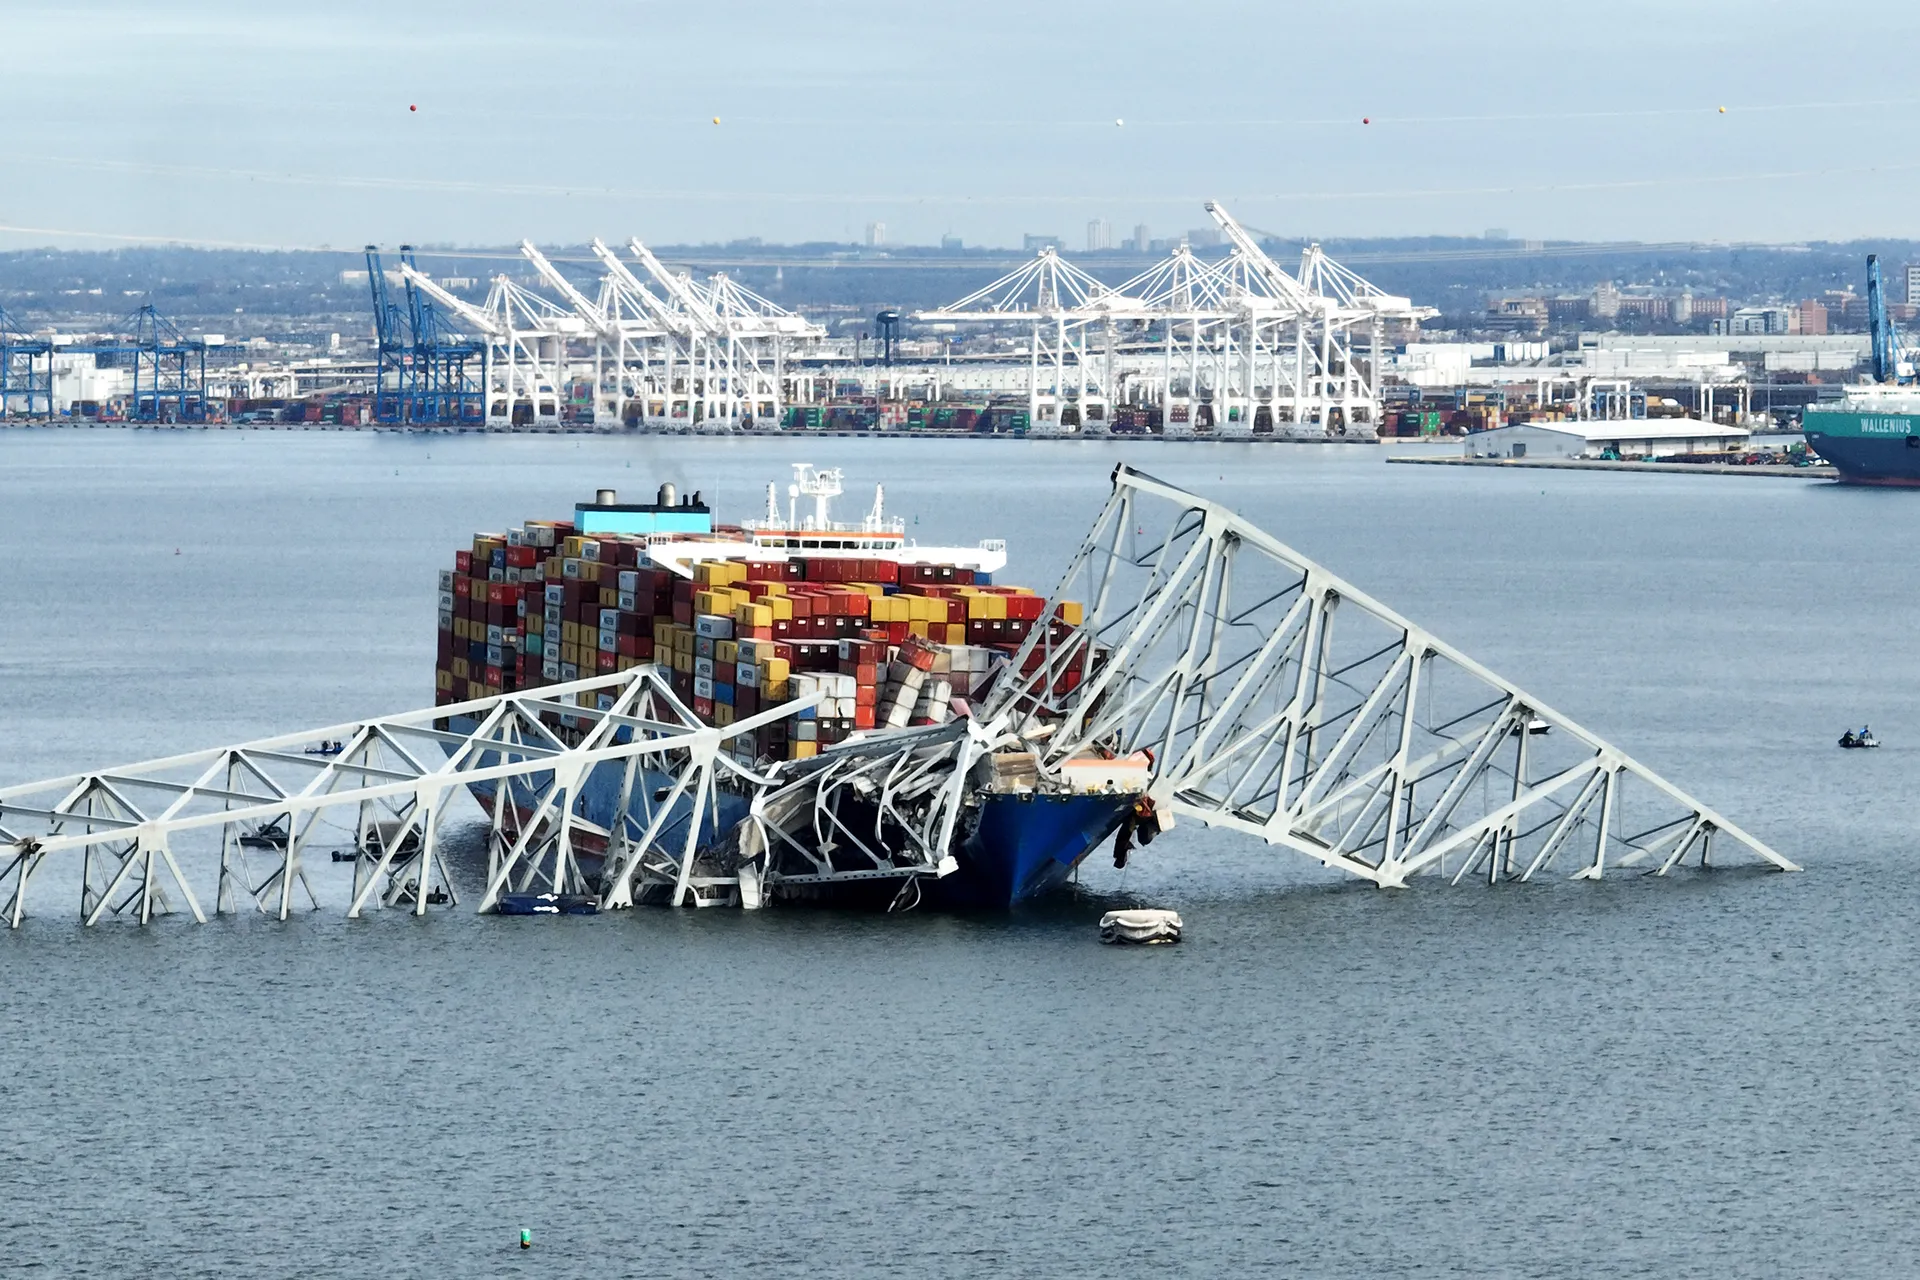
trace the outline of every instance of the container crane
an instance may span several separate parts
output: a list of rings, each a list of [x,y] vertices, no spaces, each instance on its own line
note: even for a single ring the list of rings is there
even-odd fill
[[[1911,373],[1903,375],[1901,371],[1902,348],[1899,334],[1887,306],[1883,281],[1877,255],[1868,255],[1868,300],[1872,377],[1876,383],[1906,383],[1911,381]]]

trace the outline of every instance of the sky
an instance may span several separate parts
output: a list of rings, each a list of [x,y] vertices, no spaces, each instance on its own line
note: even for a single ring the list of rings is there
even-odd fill
[[[1908,140],[1920,87],[1904,70],[1920,38],[1920,6],[1840,0],[1588,0],[1584,3],[1060,0],[690,0],[569,0],[545,5],[474,0],[0,0],[0,247],[102,248],[148,240],[286,248],[646,240],[654,243],[856,241],[877,221],[890,242],[1017,246],[1023,233],[1053,234],[1078,249],[1096,218],[1122,238],[1144,223],[1157,238],[1209,224],[1202,202],[1217,199],[1245,224],[1286,236],[1479,235],[1492,228],[1537,239],[1789,242],[1920,235],[1920,159]]]

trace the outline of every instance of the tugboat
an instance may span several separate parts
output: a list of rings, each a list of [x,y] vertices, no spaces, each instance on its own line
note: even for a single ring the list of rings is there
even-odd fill
[[[1871,733],[1870,727],[1864,726],[1858,731],[1847,729],[1837,742],[1842,749],[1863,749],[1876,748],[1880,745]]]

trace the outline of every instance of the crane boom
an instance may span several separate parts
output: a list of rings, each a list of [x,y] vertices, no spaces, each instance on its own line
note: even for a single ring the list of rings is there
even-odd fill
[[[1874,381],[1882,383],[1901,381],[1899,366],[1901,354],[1900,338],[1886,302],[1885,290],[1877,254],[1869,254],[1868,259],[1868,303],[1871,346],[1871,368]]]

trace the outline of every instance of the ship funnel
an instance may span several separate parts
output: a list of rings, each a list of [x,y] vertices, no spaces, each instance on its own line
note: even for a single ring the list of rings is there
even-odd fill
[[[677,492],[675,487],[671,482],[660,484],[657,500],[657,505],[664,507],[674,507],[677,502]]]
[[[616,490],[608,488],[603,488],[596,491],[596,505],[603,506],[615,505],[617,499]]]

